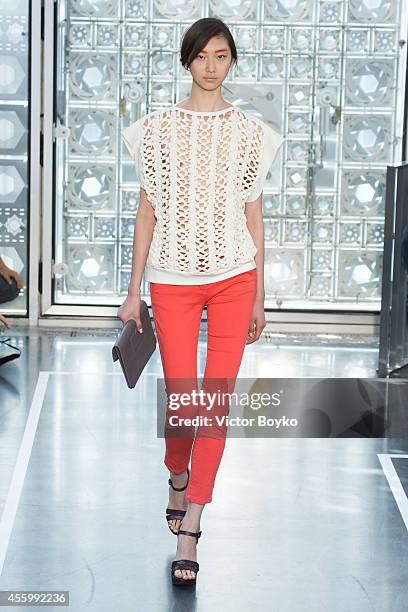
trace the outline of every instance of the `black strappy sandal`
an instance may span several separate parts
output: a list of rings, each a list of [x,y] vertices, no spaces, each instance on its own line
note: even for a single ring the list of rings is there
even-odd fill
[[[177,536],[178,532],[174,531],[171,528],[169,522],[171,520],[182,520],[187,512],[186,510],[174,509],[166,508],[166,518],[170,531]],[[178,488],[173,485],[171,478],[169,478],[168,483],[172,488],[173,490],[178,491],[182,491],[186,489],[188,485],[189,481],[190,472],[187,466],[187,473],[188,477],[187,482],[184,487]]]
[[[180,559],[172,562],[171,571],[172,581],[173,585],[184,586],[190,586],[196,584],[197,574],[199,570],[199,563],[195,561],[190,560]],[[195,572],[195,578],[184,578],[175,576],[175,570],[190,570]],[[179,534],[190,535],[188,536],[196,537],[197,543],[200,536],[202,532],[192,532],[179,529]]]

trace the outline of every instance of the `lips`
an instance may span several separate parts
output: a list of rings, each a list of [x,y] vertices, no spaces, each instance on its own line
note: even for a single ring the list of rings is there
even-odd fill
[[[216,77],[204,77],[205,80],[216,80]]]

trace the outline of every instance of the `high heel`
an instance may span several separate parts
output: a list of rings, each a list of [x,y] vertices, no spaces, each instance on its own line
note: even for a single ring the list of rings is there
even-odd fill
[[[172,561],[171,572],[172,581],[173,585],[184,586],[190,586],[196,584],[197,574],[199,570],[199,563],[195,561],[184,559]],[[184,578],[175,576],[175,570],[190,570],[196,573],[194,578]],[[191,536],[196,538],[197,544],[202,532],[192,532],[179,529],[178,534],[182,534]]]
[[[173,530],[170,525],[168,521],[175,520],[182,520],[187,512],[186,510],[174,509],[166,508],[166,518],[170,531],[177,536],[178,532]],[[178,491],[182,491],[186,489],[188,485],[189,481],[190,472],[187,466],[187,483],[182,487],[178,488],[173,485],[171,478],[169,478],[168,483],[172,488],[173,490]]]

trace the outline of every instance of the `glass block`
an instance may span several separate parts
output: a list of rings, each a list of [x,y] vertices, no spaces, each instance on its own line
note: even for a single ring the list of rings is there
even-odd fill
[[[386,116],[377,114],[368,115],[344,115],[344,130],[343,134],[344,152],[344,158],[356,161],[370,160],[371,161],[385,161],[389,154],[389,149],[391,138],[391,118]]]
[[[94,224],[94,239],[97,240],[109,241],[113,240],[117,238],[116,224],[116,220],[114,217],[102,216],[104,217],[95,216],[93,220]]]
[[[328,53],[332,53],[339,50],[341,42],[340,36],[341,34],[339,30],[331,30],[325,29],[320,32],[319,43],[319,52],[322,53],[326,52]]]
[[[226,21],[239,19],[240,20],[245,20],[249,19],[254,20],[256,13],[257,3],[246,0],[210,0],[210,5],[214,15]],[[195,3],[197,7],[199,3]]]
[[[342,214],[349,214],[363,217],[384,214],[385,208],[385,174],[384,170],[376,172],[371,171],[365,172],[354,170],[349,170],[343,172],[341,184],[341,208]]]
[[[263,36],[263,50],[267,50],[267,51],[283,49],[284,41],[284,32],[282,29],[265,27],[260,31]]]
[[[306,201],[304,196],[300,195],[296,195],[294,196],[288,196],[286,202],[286,216],[295,216],[297,217],[306,214]]]
[[[396,13],[395,14],[396,4],[394,0],[349,0],[348,7],[350,21],[364,21],[365,23],[395,21]]]
[[[263,194],[263,210],[265,218],[272,216],[279,215],[281,211],[281,201],[279,197],[274,195],[268,194]]]
[[[266,219],[264,223],[264,234],[266,243],[278,243],[280,234],[280,221],[274,221],[270,219]]]
[[[309,292],[310,295],[317,298],[323,299],[332,297],[333,293],[333,281],[332,277],[319,275],[320,276],[314,276],[311,280]]]
[[[173,73],[173,55],[169,53],[162,52],[156,54],[152,61],[151,72],[152,70],[152,75],[163,76],[167,76]]]
[[[308,56],[304,55],[301,58],[296,55],[290,59],[290,76],[295,79],[309,80],[310,79],[313,67],[313,64],[311,60]]]
[[[311,21],[312,15],[312,0],[265,0],[265,6],[270,17],[271,17],[279,21],[300,21],[304,22]]]
[[[337,24],[341,21],[342,13],[343,2],[338,1],[336,2],[328,2],[320,3],[320,22]]]
[[[289,220],[285,222],[285,228],[284,239],[285,243],[305,244],[306,239],[306,234],[307,226],[306,222],[298,221],[289,221]]]
[[[146,0],[125,0],[125,16],[131,19],[141,19],[146,17],[146,12],[147,8],[146,4]]]
[[[328,216],[333,216],[335,209],[335,205],[334,196],[325,196],[321,195],[316,197],[313,203],[313,207],[314,215],[323,217]]]
[[[250,26],[245,26],[241,27],[237,27],[235,31],[235,39],[237,47],[250,51],[256,47],[257,42],[257,35],[258,31],[256,27]]]
[[[69,74],[70,92],[72,97],[81,100],[113,100],[115,93],[117,68],[115,56],[106,54],[100,55],[95,54],[85,55],[72,55],[70,65]]]
[[[89,217],[85,216],[69,216],[66,221],[67,225],[66,227],[67,237],[75,239],[89,239],[90,232],[89,229]]]
[[[296,29],[291,30],[291,48],[292,52],[306,50],[310,48],[312,44],[313,38],[313,30],[308,28]]]
[[[112,17],[117,16],[118,6],[117,2],[114,0],[70,0],[71,8],[74,15],[77,14],[86,17]]]
[[[369,105],[382,106],[389,106],[392,102],[393,90],[392,88],[394,65],[392,60],[383,59],[382,61],[377,60],[373,60],[369,63],[365,60],[357,60],[349,58],[346,64],[346,82],[345,99],[347,104],[351,104],[357,106],[365,106]]]
[[[379,223],[367,223],[367,244],[370,245],[383,246],[384,240],[384,222]]]
[[[312,238],[315,242],[325,244],[331,244],[333,240],[334,234],[334,226],[332,223],[316,222],[312,225]]]
[[[157,0],[153,3],[154,11],[153,18],[163,18],[172,20],[181,19],[188,19],[192,21],[199,18],[198,14],[199,8],[195,0]],[[217,13],[221,16],[221,13]]]
[[[350,29],[352,28],[346,30],[346,49],[348,52],[359,53],[367,53],[369,47],[369,43],[370,31],[366,29]]]
[[[273,79],[281,78],[284,74],[284,62],[283,58],[274,56],[275,57],[264,56],[262,64],[262,73],[263,77]],[[247,62],[242,71],[238,71],[240,76],[251,76],[251,71],[253,74],[256,69],[256,58],[253,57],[249,63]]]
[[[296,188],[301,189],[299,188],[305,189],[306,187],[307,171],[307,167],[301,167],[297,168],[287,167],[287,185]]]
[[[395,54],[397,50],[398,46],[398,32],[395,30],[374,29],[374,49],[376,53],[389,54]]]
[[[314,249],[312,256],[312,269],[316,271],[327,271],[333,269],[333,251],[331,250]]]
[[[107,246],[89,245],[74,245],[68,244],[67,249],[67,263],[69,267],[69,273],[66,280],[67,286],[67,291],[86,293],[113,291],[114,287],[114,245]]]
[[[352,297],[353,296],[356,300],[363,300],[368,298],[379,297],[381,292],[380,286],[381,276],[381,252],[369,252],[361,253],[358,251],[349,251],[341,250],[339,256],[338,296]]]
[[[309,106],[311,101],[311,90],[310,85],[299,84],[293,83],[295,84],[289,84],[289,106]]]
[[[305,255],[303,250],[277,249],[265,248],[265,293],[269,296],[294,297],[298,297],[304,294],[304,262]]]
[[[361,232],[362,226],[358,223],[340,223],[340,235],[339,242],[345,244],[356,245],[361,244],[362,237]]]
[[[131,239],[133,238],[134,230],[135,220],[132,216],[131,218],[122,218],[121,221],[121,239]]]
[[[69,209],[87,209],[92,210],[111,209],[114,205],[114,184],[115,176],[113,167],[92,164],[86,165],[82,164],[78,165],[69,165],[69,177],[67,191],[68,200],[67,205]]]
[[[68,35],[70,44],[74,47],[77,46],[87,46],[91,45],[91,29],[90,24],[79,23],[75,23],[71,22],[69,26],[69,33]]]
[[[97,41],[97,45],[101,47],[112,47],[118,45],[118,26],[109,24],[98,24],[96,31]]]
[[[324,79],[331,80],[336,80],[340,79],[340,67],[341,65],[338,59],[338,56],[334,57],[321,57],[318,66],[318,71],[319,77]]]

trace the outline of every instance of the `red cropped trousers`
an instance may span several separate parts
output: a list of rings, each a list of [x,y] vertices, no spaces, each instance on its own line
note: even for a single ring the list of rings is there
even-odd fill
[[[180,383],[190,390],[197,387],[197,354],[200,325],[203,307],[207,305],[207,353],[202,388],[214,392],[227,389],[221,381],[235,381],[239,370],[250,325],[257,285],[256,268],[220,281],[196,285],[181,285],[151,282],[150,289],[153,316],[162,363],[167,395],[170,389],[180,388]],[[186,490],[186,499],[197,504],[211,503],[216,476],[224,450],[226,439],[226,426],[198,426],[197,430],[191,427],[186,429],[183,435],[171,435],[170,416],[174,415],[167,400],[164,432],[165,440],[165,450],[164,463],[171,472],[180,473],[186,470],[191,460],[189,485]],[[201,406],[193,411],[191,405],[177,414],[192,416],[209,414],[205,407]],[[225,404],[220,413],[226,414]],[[234,388],[228,387],[228,392],[232,392]]]

